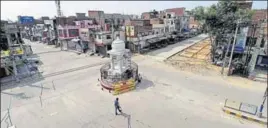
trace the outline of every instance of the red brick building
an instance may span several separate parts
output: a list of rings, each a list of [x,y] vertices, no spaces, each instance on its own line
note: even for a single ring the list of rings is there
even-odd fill
[[[150,24],[164,24],[164,23],[163,19],[157,18],[153,18],[151,19],[150,20]]]
[[[176,15],[174,16],[184,16],[185,12],[185,8],[183,7],[181,8],[175,8],[167,9],[164,11],[168,12],[172,12]]]
[[[158,18],[158,14],[154,14],[153,12],[144,12],[143,14],[142,12],[141,18],[143,19],[147,19]]]
[[[106,27],[105,26],[105,16],[104,11],[94,10],[89,10],[88,13],[88,17],[91,18],[95,19],[97,23],[97,24],[101,25],[102,28]]]
[[[125,25],[130,26],[150,26],[150,20],[140,19],[132,19],[134,20],[129,20],[125,21]]]

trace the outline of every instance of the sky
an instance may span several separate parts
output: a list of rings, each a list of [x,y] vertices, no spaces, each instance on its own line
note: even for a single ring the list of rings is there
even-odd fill
[[[111,13],[134,14],[139,15],[143,12],[150,11],[154,9],[158,11],[163,10],[168,8],[185,7],[187,11],[199,6],[204,6],[206,7],[217,3],[217,1],[61,1],[61,10],[65,16],[75,15],[75,13],[87,13],[88,10],[101,10],[107,13]],[[5,20],[9,19],[15,21],[18,15],[27,16],[34,16],[35,18],[39,18],[42,16],[46,16],[53,17],[57,14],[55,2],[53,1],[5,1],[1,0],[1,20]],[[254,1],[252,9],[267,9],[267,1]]]

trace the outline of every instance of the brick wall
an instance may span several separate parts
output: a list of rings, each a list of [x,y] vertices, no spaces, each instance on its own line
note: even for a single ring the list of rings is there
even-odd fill
[[[144,19],[150,19],[150,13],[148,12],[144,12],[143,14],[142,12],[141,18]]]
[[[175,16],[184,16],[185,10],[185,8],[173,8],[171,9],[167,9],[164,11],[169,12],[174,12]]]
[[[96,20],[97,24],[101,25],[102,27],[103,29],[104,27],[105,21],[104,17],[105,19],[104,15],[105,17],[104,12],[104,11],[89,10],[88,13],[88,17],[90,18],[94,18]]]
[[[154,19],[150,19],[150,24],[164,24],[164,21],[162,19],[158,18],[152,18]]]
[[[150,20],[126,20],[125,23],[125,25],[132,26],[150,26]]]

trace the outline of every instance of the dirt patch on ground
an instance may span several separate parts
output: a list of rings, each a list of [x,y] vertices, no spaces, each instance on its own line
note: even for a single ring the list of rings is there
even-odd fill
[[[211,75],[219,74],[220,72],[220,67],[219,67],[212,65],[211,66],[210,56],[209,58],[210,54],[211,44],[209,39],[207,39],[202,41],[201,41],[190,47],[174,55],[166,60],[165,62],[170,65],[180,70],[185,71],[189,71],[194,73],[198,73],[202,74]]]
[[[216,77],[222,77],[227,83],[228,84],[234,85],[239,87],[248,88],[253,88],[260,89],[266,86],[262,83],[255,81],[249,80],[249,79],[238,76],[223,76],[221,75],[221,71],[222,67],[213,65],[211,64],[210,55],[210,44],[209,40],[204,40],[174,55],[166,60],[165,61],[166,64],[177,69],[181,71],[192,73],[197,75],[198,74],[203,76]],[[227,68],[224,69],[224,74],[228,73],[227,72]],[[260,86],[255,86],[258,85]]]
[[[177,69],[184,71],[190,71],[190,72],[203,74],[210,75],[220,74],[220,70],[219,67],[212,65],[211,65],[209,61],[200,60],[196,59],[181,57],[176,57],[176,59],[172,59],[164,61],[167,63],[167,64],[172,66]]]

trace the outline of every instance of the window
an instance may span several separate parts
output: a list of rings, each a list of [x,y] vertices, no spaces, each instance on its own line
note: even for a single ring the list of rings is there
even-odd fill
[[[167,17],[170,18],[171,18],[171,14],[167,14]]]
[[[171,21],[171,25],[173,25],[173,21]]]
[[[111,39],[111,35],[106,35],[106,39]]]
[[[265,40],[263,39],[262,38],[260,47],[263,48],[264,48],[265,44]]]
[[[81,28],[85,28],[85,24],[83,20],[81,23]]]
[[[74,37],[79,36],[79,30],[77,29],[69,29],[69,35],[70,37]]]
[[[63,35],[63,30],[59,30],[59,36],[62,37]]]
[[[98,34],[98,39],[102,39],[100,34],[99,36]]]
[[[107,50],[112,50],[112,46],[111,45],[107,45]]]

